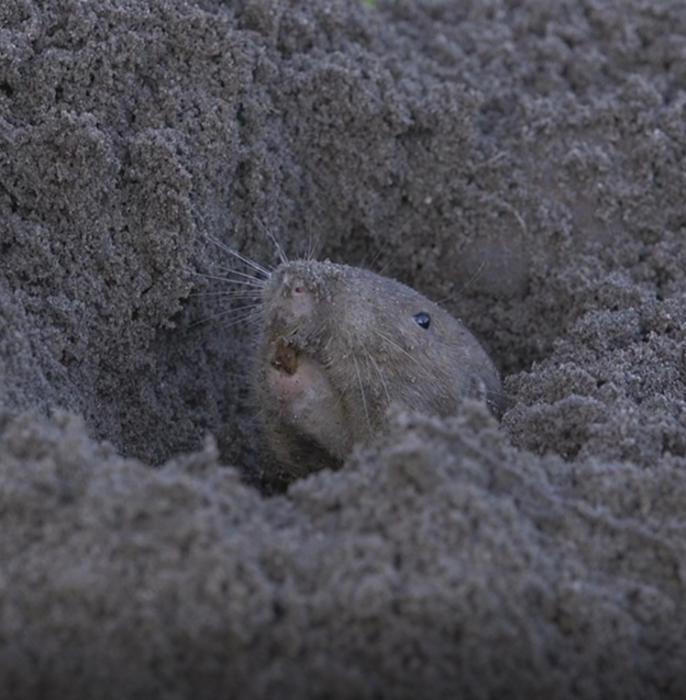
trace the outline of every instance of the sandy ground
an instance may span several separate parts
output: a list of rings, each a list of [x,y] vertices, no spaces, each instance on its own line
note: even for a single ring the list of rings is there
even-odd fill
[[[686,8],[682,0],[404,0],[365,4],[362,0],[187,0],[2,1],[0,15],[0,698],[684,698],[686,694]],[[271,230],[292,257],[314,247],[319,255],[384,271],[439,301],[475,331],[503,371],[512,406],[499,426],[474,404],[449,421],[399,414],[391,434],[335,472],[322,472],[269,499],[244,482],[262,474],[265,462],[246,379],[254,346],[253,329],[225,297],[204,294],[228,288],[200,274],[220,276],[234,263],[207,239],[216,238],[269,265],[276,261]]]

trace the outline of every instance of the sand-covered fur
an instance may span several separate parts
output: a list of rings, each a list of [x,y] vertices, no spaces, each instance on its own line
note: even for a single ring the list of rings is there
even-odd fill
[[[408,697],[654,698],[686,696],[686,457],[686,7],[678,0],[321,1],[117,0],[60,1],[3,0],[0,11],[0,698]],[[264,498],[240,476],[257,479],[265,460],[249,392],[255,329],[217,291],[228,287],[195,273],[219,276],[234,263],[208,240],[213,237],[268,265],[277,262],[269,230],[292,257],[314,248],[320,257],[385,272],[437,301],[473,330],[505,375],[511,406],[500,425],[476,404],[446,422],[406,413],[395,416],[390,434],[365,451],[357,451],[340,472],[322,472],[293,485],[285,495]]]

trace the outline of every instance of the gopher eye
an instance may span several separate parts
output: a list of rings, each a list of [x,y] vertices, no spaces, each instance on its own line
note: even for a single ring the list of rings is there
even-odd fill
[[[428,329],[431,323],[431,319],[430,315],[425,312],[419,312],[412,317],[418,325],[424,329]]]

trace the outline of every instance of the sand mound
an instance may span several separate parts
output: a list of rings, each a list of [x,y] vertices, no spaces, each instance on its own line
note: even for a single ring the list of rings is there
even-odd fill
[[[15,698],[407,697],[648,698],[685,696],[686,434],[686,10],[681,2],[636,0],[445,2],[129,1],[43,2],[5,0],[0,14],[0,696]],[[512,407],[499,427],[476,405],[447,422],[399,414],[393,433],[334,473],[322,472],[269,499],[248,484],[265,466],[246,379],[253,351],[252,329],[212,279],[234,263],[208,240],[217,239],[268,265],[276,259],[270,230],[292,257],[310,249],[341,262],[370,265],[440,300],[475,331],[505,374]]]

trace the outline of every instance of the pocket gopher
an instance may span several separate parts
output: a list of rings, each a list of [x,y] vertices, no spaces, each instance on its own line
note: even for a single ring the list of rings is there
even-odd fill
[[[259,349],[254,378],[254,392],[268,447],[288,479],[305,475],[327,466],[338,467],[356,444],[367,444],[387,426],[389,406],[395,405],[443,417],[453,414],[464,397],[481,397],[498,417],[504,408],[500,377],[487,353],[461,322],[408,286],[367,270],[326,261],[298,260],[280,264],[262,284]]]

